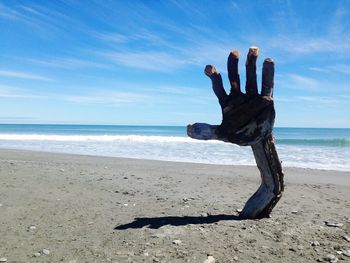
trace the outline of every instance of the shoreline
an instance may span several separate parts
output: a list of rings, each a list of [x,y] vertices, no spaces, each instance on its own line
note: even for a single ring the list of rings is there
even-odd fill
[[[185,161],[168,160],[148,159],[143,158],[123,157],[103,155],[84,154],[76,153],[69,153],[49,151],[42,151],[22,149],[6,148],[0,148],[0,152],[25,152],[34,153],[66,155],[86,157],[105,158],[110,158],[130,160],[151,161],[158,162],[186,164],[202,165],[232,167],[230,166],[247,167],[256,167],[256,165],[236,164],[222,164],[208,163]],[[340,170],[321,168],[302,167],[294,166],[285,166],[282,161],[283,170],[288,169],[312,170],[318,171],[346,173],[350,175],[350,171],[344,170]]]
[[[0,231],[2,235],[0,242],[0,257],[6,257],[9,262],[181,262],[203,262],[209,253],[220,262],[314,262],[331,254],[341,259],[349,258],[336,252],[349,250],[349,243],[342,237],[350,234],[350,172],[293,168],[284,168],[286,188],[282,198],[273,211],[271,218],[259,220],[237,220],[237,212],[259,185],[260,177],[257,167],[250,166],[218,165],[172,162],[69,154],[0,149]],[[324,224],[328,220],[342,224],[341,227],[329,227]]]

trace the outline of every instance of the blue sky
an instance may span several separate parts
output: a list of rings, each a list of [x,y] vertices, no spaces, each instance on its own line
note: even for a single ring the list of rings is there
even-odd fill
[[[153,1],[18,1],[2,0],[0,4],[0,123],[47,123],[183,125],[197,121],[215,124],[221,122],[221,113],[209,80],[202,72],[206,64],[214,64],[223,75],[227,90],[226,57],[232,49],[238,49],[241,55],[240,67],[241,83],[245,83],[244,60],[249,46],[256,45],[261,49],[258,64],[259,83],[262,62],[265,57],[273,57],[276,64],[275,89],[275,103],[277,110],[276,127],[350,127],[350,1]]]

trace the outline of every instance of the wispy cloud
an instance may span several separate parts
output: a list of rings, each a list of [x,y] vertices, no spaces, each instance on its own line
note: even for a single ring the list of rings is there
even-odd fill
[[[33,64],[47,67],[60,68],[68,69],[87,68],[94,68],[107,69],[111,68],[111,66],[106,64],[83,59],[73,58],[56,57],[46,58],[37,58],[19,57],[15,57],[17,60],[31,64]]]
[[[339,103],[340,101],[339,99],[327,97],[308,96],[307,96],[297,96],[296,99],[299,100],[321,104],[330,104],[334,105]]]
[[[265,42],[270,49],[279,50],[296,55],[303,54],[326,53],[334,53],[348,55],[348,54],[343,52],[350,49],[350,38],[347,36],[326,36],[318,37],[296,36],[292,36],[283,35],[279,36],[271,37]]]
[[[88,95],[75,95],[65,96],[64,95],[63,100],[71,102],[86,104],[100,104],[117,105],[134,103],[141,102],[145,102],[149,101],[151,97],[143,94],[128,92],[104,91],[106,92],[100,93],[102,92],[96,93],[92,93]]]
[[[123,52],[110,52],[100,53],[100,54],[114,63],[123,66],[145,70],[158,71],[162,72],[166,72],[181,68],[182,67],[192,62],[184,59],[184,58],[180,59],[176,56],[163,52],[133,52],[125,51]]]
[[[48,81],[52,81],[54,80],[45,76],[35,74],[27,72],[18,71],[0,70],[0,76],[12,78],[16,78],[34,80]]]
[[[323,67],[310,67],[309,69],[313,71],[321,72],[326,73],[335,73],[350,74],[350,66],[345,64],[334,64],[336,65],[332,65]]]
[[[347,104],[348,102],[346,98],[346,96],[339,95],[339,96],[330,97],[320,96],[287,96],[289,97],[283,96],[279,96],[275,97],[275,101],[278,102],[292,103],[301,102],[304,104],[307,103],[310,105],[325,105],[325,104],[329,106],[331,105],[337,107],[341,104]]]
[[[286,81],[285,82],[287,83],[287,87],[294,89],[311,90],[316,91],[320,89],[320,83],[318,80],[308,77],[296,74],[288,74],[285,76],[289,79]]]
[[[32,5],[5,5],[0,2],[0,17],[24,24],[28,26],[36,29],[33,33],[38,33],[39,36],[43,37],[54,32],[59,32],[63,33],[70,29],[66,27],[67,24],[71,25],[75,25],[74,29],[82,26],[79,20],[74,19],[70,16],[56,10],[50,9],[43,6],[31,4]],[[45,32],[45,34],[42,33]]]
[[[11,86],[5,85],[0,84],[0,97],[7,98],[45,98],[45,96],[41,95],[33,94],[30,92],[26,90],[19,88]]]

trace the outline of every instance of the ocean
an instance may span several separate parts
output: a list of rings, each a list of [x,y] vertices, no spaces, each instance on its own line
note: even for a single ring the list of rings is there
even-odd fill
[[[189,138],[186,134],[186,126],[133,126],[111,125],[70,125],[18,124],[0,124],[0,148],[29,150],[103,156],[187,162],[230,165],[255,165],[255,161],[250,147],[241,147],[232,144],[215,141],[200,141]],[[314,128],[275,128],[274,133],[277,143],[278,154],[284,166],[332,170],[350,171],[350,129]]]

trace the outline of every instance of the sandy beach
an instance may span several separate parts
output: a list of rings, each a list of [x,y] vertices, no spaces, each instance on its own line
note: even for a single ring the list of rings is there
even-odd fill
[[[345,239],[350,236],[350,172],[345,172],[292,168],[285,168],[285,194],[272,212],[272,218],[259,220],[239,220],[237,211],[257,188],[261,179],[257,167],[209,165],[74,155],[0,149],[0,258],[7,258],[7,262],[202,262],[211,254],[218,262],[327,262],[330,254],[347,263],[350,258],[342,253],[350,249],[350,242]],[[325,221],[331,222],[336,226],[326,226]]]

